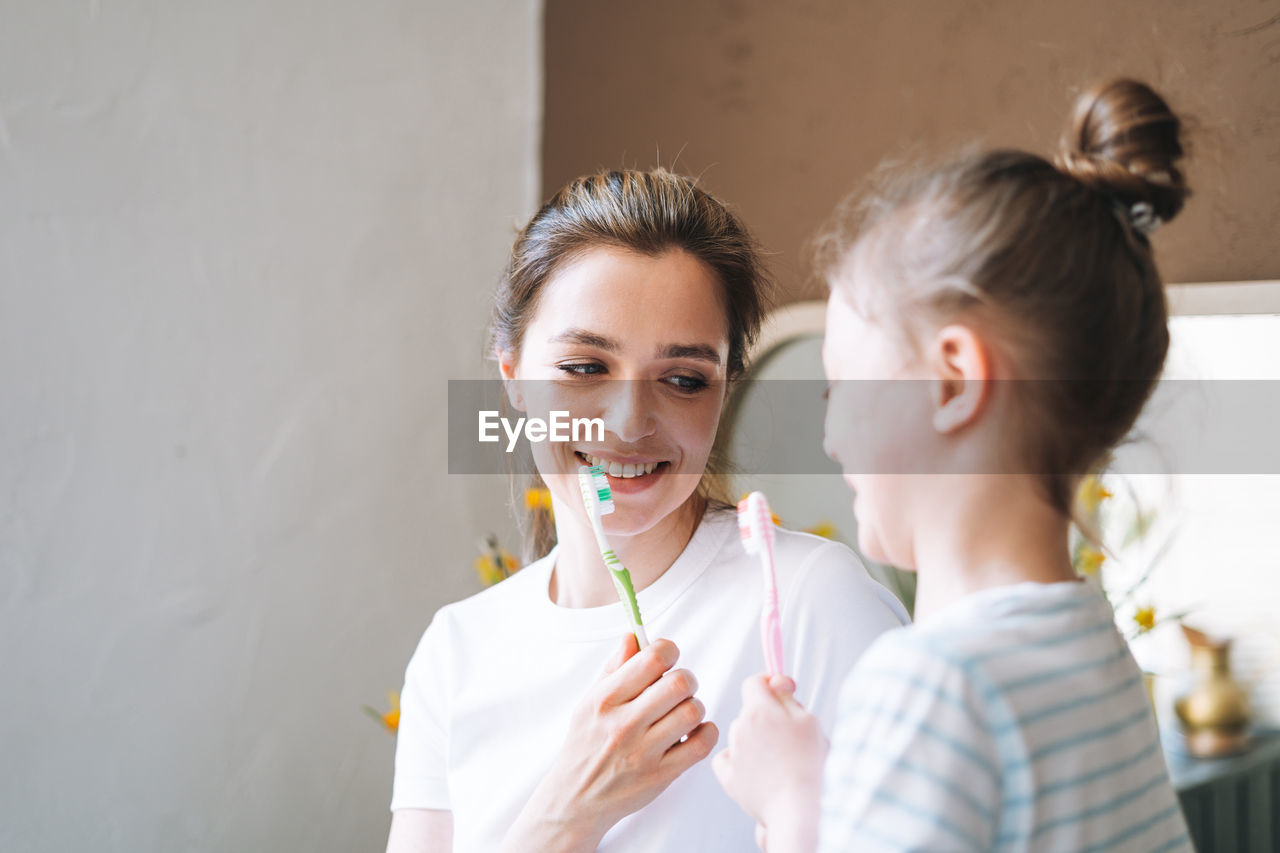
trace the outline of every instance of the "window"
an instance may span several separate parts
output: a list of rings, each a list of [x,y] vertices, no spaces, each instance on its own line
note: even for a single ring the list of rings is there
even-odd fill
[[[1116,570],[1106,575],[1109,591],[1125,590],[1170,535],[1174,537],[1145,586],[1145,604],[1155,605],[1157,615],[1188,611],[1187,622],[1234,638],[1232,667],[1241,682],[1254,688],[1255,720],[1280,725],[1280,573],[1280,282],[1171,286],[1171,346],[1164,379],[1137,431],[1148,435],[1117,455],[1117,466],[1143,472],[1124,475],[1142,506],[1157,513],[1152,530],[1133,554],[1120,553]],[[1133,642],[1134,652],[1145,669],[1167,676],[1157,690],[1162,711],[1185,671],[1188,654],[1179,630],[1168,624]],[[1106,530],[1109,545],[1123,540],[1124,530]],[[1162,458],[1153,466],[1152,448]]]

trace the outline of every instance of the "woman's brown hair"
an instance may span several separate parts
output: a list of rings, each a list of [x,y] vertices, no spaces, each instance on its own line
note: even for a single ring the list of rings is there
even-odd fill
[[[1019,438],[1020,466],[1041,475],[1050,504],[1069,516],[1078,475],[1097,467],[1132,428],[1161,374],[1169,345],[1167,305],[1148,234],[1178,214],[1190,192],[1177,164],[1184,154],[1180,121],[1159,94],[1141,82],[1118,78],[1095,86],[1079,97],[1069,131],[1055,162],[1022,151],[998,150],[971,154],[939,168],[895,174],[819,243],[820,258],[834,287],[853,287],[852,300],[869,311],[888,301],[905,325],[971,316],[991,330],[1024,381],[1017,383],[1025,421]],[[841,274],[855,244],[871,254],[892,291],[863,293]]]
[[[658,168],[649,171],[617,170],[581,177],[566,185],[547,201],[518,235],[495,296],[491,327],[491,345],[519,356],[525,328],[534,316],[542,290],[560,267],[577,256],[596,248],[617,248],[652,257],[674,250],[684,251],[707,266],[722,286],[728,331],[727,375],[731,381],[743,376],[749,351],[768,306],[770,285],[757,242],[735,214],[691,179]],[[534,509],[526,526],[526,559],[543,556],[554,542],[554,528],[546,512]],[[699,487],[700,498],[712,503],[727,503],[727,460],[714,452]],[[533,486],[542,486],[535,474]]]

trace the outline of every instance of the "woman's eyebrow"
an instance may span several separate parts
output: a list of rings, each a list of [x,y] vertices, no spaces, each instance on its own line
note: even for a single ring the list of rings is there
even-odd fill
[[[688,359],[704,361],[716,366],[721,365],[721,357],[715,348],[706,344],[670,344],[658,348],[657,358],[668,359]],[[570,328],[555,335],[549,339],[549,344],[566,343],[588,346],[610,352],[619,352],[622,346],[614,340],[581,328]]]
[[[615,341],[584,329],[576,328],[570,328],[550,338],[548,343],[568,343],[584,345],[615,353],[620,349],[620,345]]]
[[[715,366],[720,366],[721,359],[715,348],[705,344],[672,344],[659,349],[658,358],[677,359],[690,359],[708,362]]]

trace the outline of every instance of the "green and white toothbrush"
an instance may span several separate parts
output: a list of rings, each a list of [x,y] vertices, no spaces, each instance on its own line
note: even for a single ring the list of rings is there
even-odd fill
[[[626,611],[630,628],[636,637],[640,650],[649,644],[645,631],[629,571],[625,568],[609,544],[602,527],[602,516],[613,512],[615,508],[612,493],[604,469],[599,466],[580,466],[578,474],[585,508],[605,565],[609,571],[619,597]]]

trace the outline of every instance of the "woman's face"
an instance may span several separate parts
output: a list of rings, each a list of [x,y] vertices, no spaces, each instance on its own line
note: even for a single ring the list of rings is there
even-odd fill
[[[859,548],[871,559],[904,568],[913,567],[911,495],[920,488],[919,459],[926,442],[920,429],[929,423],[928,388],[901,338],[863,317],[844,294],[848,282],[835,281],[828,301],[823,356],[824,371],[829,383],[824,445],[826,454],[841,465],[845,481],[855,494],[853,508],[858,524]],[[872,272],[851,265],[861,278]],[[860,286],[878,286],[861,281]]]
[[[585,519],[577,476],[580,465],[597,464],[607,467],[616,510],[603,518],[607,531],[629,536],[649,530],[686,503],[698,485],[713,445],[726,393],[728,326],[720,283],[705,264],[679,249],[651,257],[616,248],[595,248],[557,269],[544,286],[531,321],[526,327],[518,362],[503,361],[503,373],[513,379],[510,391],[525,416],[547,418],[550,411],[568,411],[571,418],[601,418],[605,435],[580,435],[578,441],[533,443],[535,464],[559,504]]]

